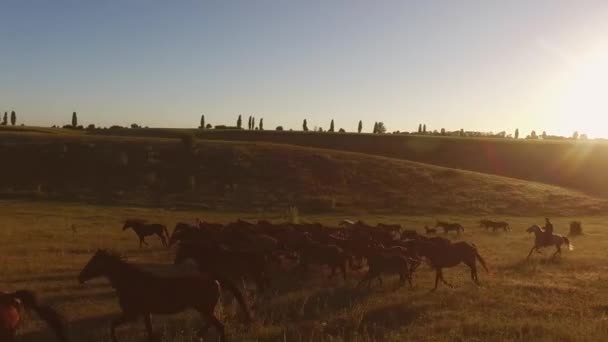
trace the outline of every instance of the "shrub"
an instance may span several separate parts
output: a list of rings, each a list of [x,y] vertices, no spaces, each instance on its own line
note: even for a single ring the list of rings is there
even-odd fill
[[[277,126],[275,130],[279,131],[283,131],[285,129],[281,126]]]

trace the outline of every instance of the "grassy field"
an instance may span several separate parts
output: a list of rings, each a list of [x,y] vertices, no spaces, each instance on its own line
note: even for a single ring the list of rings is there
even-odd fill
[[[439,217],[462,222],[466,230],[462,239],[476,244],[489,265],[491,273],[479,273],[484,286],[478,289],[471,282],[465,265],[446,271],[446,279],[458,285],[455,289],[442,288],[431,294],[433,276],[426,265],[416,276],[414,289],[395,289],[396,279],[385,279],[384,286],[370,292],[353,288],[362,274],[351,272],[347,281],[329,280],[317,273],[310,278],[290,272],[288,265],[274,277],[274,294],[263,298],[252,296],[257,323],[250,330],[241,324],[240,314],[229,298],[225,298],[219,311],[232,341],[589,341],[599,341],[608,339],[608,289],[605,285],[606,279],[605,247],[608,240],[608,232],[605,228],[606,217],[555,217],[556,233],[566,233],[567,223],[573,219],[583,220],[585,235],[573,240],[575,250],[552,262],[536,254],[529,263],[524,260],[534,239],[523,231],[533,223],[541,223],[543,217],[497,217],[511,222],[514,231],[506,233],[486,233],[474,223],[482,217],[456,215]],[[162,249],[159,242],[151,239],[151,247],[139,249],[133,232],[121,232],[121,220],[131,217],[143,217],[171,225],[178,221],[192,221],[195,217],[224,222],[238,218],[284,220],[283,215],[223,213],[207,211],[176,211],[127,207],[100,207],[77,204],[63,204],[4,201],[0,204],[0,286],[5,291],[28,288],[38,291],[42,299],[54,305],[68,317],[74,341],[108,342],[109,320],[118,314],[116,297],[106,281],[101,280],[80,286],[75,277],[97,248],[110,248],[125,254],[134,263],[171,263],[172,251]],[[178,316],[153,318],[155,329],[165,341],[192,341],[198,318],[190,312]],[[369,215],[361,218],[371,222],[394,222],[421,231],[423,226],[434,222],[433,217]],[[19,341],[51,341],[45,327],[34,317],[28,317]],[[120,341],[144,341],[142,322],[118,330]],[[300,216],[303,221],[317,221],[333,224],[346,217],[338,215]]]

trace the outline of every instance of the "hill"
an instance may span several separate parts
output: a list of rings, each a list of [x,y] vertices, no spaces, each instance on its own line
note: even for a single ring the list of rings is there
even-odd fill
[[[5,162],[0,169],[0,195],[5,198],[33,198],[84,201],[97,203],[130,204],[171,207],[183,206],[246,211],[283,210],[293,205],[303,212],[379,212],[413,214],[471,213],[523,214],[538,215],[544,214],[598,213],[608,209],[607,201],[557,187],[494,176],[369,155],[276,144],[215,141],[199,141],[187,136],[183,139],[117,137],[24,133],[0,133],[0,155]]]
[[[125,136],[159,137],[174,138],[186,133],[195,133],[200,139],[211,140],[267,142],[354,152],[414,161],[452,168],[491,174],[554,185],[577,190],[597,196],[608,197],[608,182],[605,181],[604,170],[608,169],[608,143],[603,141],[543,140],[520,140],[492,138],[470,138],[404,135],[378,135],[368,134],[271,131],[168,129],[119,129],[98,131],[93,134]]]

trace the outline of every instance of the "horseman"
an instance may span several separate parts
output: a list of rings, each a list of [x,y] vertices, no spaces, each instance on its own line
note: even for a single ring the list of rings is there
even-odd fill
[[[551,244],[551,241],[553,233],[554,228],[552,223],[551,223],[549,218],[545,218],[544,235],[545,233],[545,243],[547,244]]]

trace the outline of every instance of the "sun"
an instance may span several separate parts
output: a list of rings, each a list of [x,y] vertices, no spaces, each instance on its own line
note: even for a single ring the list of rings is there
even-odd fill
[[[573,61],[570,69],[567,73],[559,100],[557,122],[561,131],[570,132],[578,130],[591,136],[608,138],[608,48],[599,51],[595,51]]]

